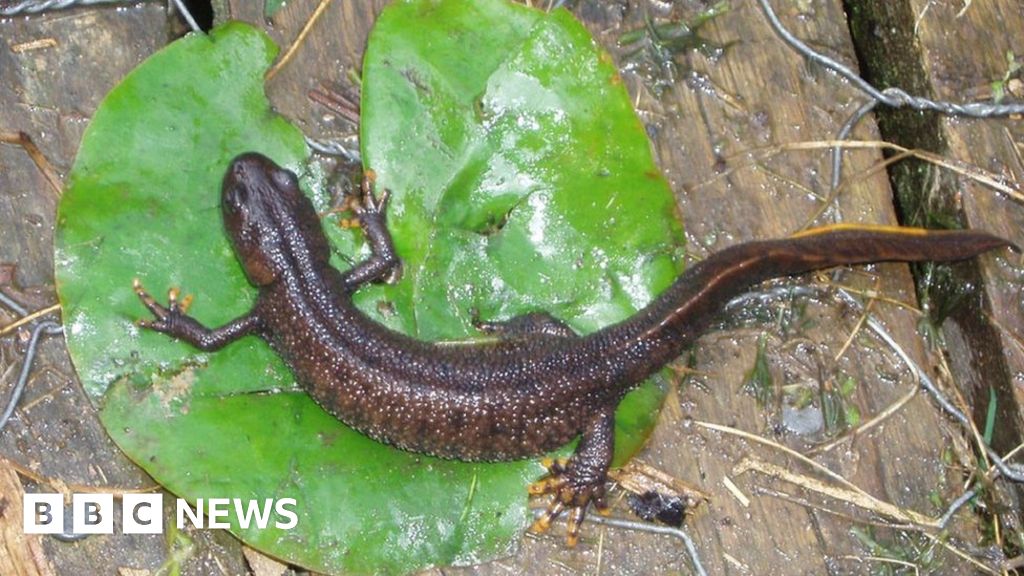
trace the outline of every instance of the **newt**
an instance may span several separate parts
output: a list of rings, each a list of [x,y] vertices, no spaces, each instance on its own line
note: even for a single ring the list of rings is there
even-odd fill
[[[839,226],[813,229],[788,238],[748,242],[727,248],[690,267],[667,289],[630,318],[583,336],[543,310],[502,321],[477,322],[478,329],[495,337],[488,340],[457,346],[419,340],[385,327],[356,308],[351,296],[366,283],[395,281],[402,268],[386,224],[387,191],[378,195],[366,179],[353,208],[372,254],[344,272],[329,265],[330,247],[312,202],[301,192],[296,175],[255,152],[234,158],[223,179],[221,201],[224,225],[249,282],[259,290],[250,312],[213,330],[186,314],[173,288],[166,306],[156,302],[136,280],[134,290],[155,319],[138,321],[141,326],[178,338],[202,350],[213,351],[249,334],[265,339],[288,365],[299,383],[321,407],[345,424],[375,439],[409,451],[465,461],[502,461],[542,455],[580,438],[574,453],[566,460],[549,463],[549,476],[530,486],[530,493],[553,495],[546,511],[531,528],[544,532],[554,518],[568,508],[568,543],[574,545],[588,505],[605,508],[605,485],[613,451],[614,412],[623,395],[680,355],[710,324],[730,299],[766,279],[836,266],[884,261],[948,261],[965,259],[1011,244],[1002,238],[979,231],[928,231],[916,228]]]

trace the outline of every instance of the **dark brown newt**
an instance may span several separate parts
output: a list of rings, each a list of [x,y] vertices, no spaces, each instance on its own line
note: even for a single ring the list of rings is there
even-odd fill
[[[467,461],[502,461],[539,455],[581,438],[574,454],[565,462],[551,464],[551,476],[531,487],[533,493],[553,493],[553,502],[534,528],[543,531],[564,508],[570,509],[569,542],[574,543],[588,503],[603,507],[606,476],[612,458],[614,412],[622,396],[682,353],[708,326],[725,303],[752,285],[770,278],[840,265],[884,261],[948,261],[968,258],[1010,243],[989,233],[885,227],[838,227],[812,230],[790,238],[750,242],[730,247],[689,268],[671,287],[630,318],[585,336],[576,335],[566,324],[542,311],[499,322],[479,323],[480,330],[498,336],[490,341],[456,346],[422,341],[388,329],[354,307],[351,295],[366,283],[395,279],[401,268],[385,223],[386,193],[377,198],[365,182],[362,197],[354,209],[373,254],[344,273],[329,265],[330,248],[313,205],[300,190],[296,176],[260,154],[248,153],[235,158],[222,181],[222,209],[226,229],[250,282],[260,290],[251,312],[212,331],[183,312],[172,289],[167,307],[155,302],[136,282],[136,292],[155,318],[140,325],[173,336],[204,350],[215,350],[250,333],[265,339],[290,366],[297,380],[326,411],[366,435],[406,450]]]

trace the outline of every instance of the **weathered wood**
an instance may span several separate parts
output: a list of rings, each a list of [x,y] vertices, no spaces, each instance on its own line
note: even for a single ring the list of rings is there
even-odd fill
[[[864,0],[852,3],[859,8],[854,29],[862,32],[866,64],[882,85],[901,85],[927,97],[954,102],[992,101],[992,83],[1001,80],[1008,69],[1007,54],[1024,51],[1016,33],[1024,23],[1020,3],[1007,0],[958,6],[920,1],[880,2]],[[931,151],[967,170],[963,175],[920,162],[908,162],[893,172],[907,218],[958,221],[968,227],[993,231],[1018,243],[1024,240],[1024,205],[981,183],[971,175],[988,175],[1020,192],[1024,173],[1021,151],[1024,132],[1019,119],[995,119],[975,120],[879,109],[887,139]],[[1000,407],[994,445],[1005,452],[1019,443],[1024,425],[1024,393],[1019,376],[1024,372],[1024,353],[1019,336],[1024,328],[1024,311],[1019,304],[1020,257],[996,254],[979,259],[979,265],[956,270],[982,289],[957,307],[944,327],[954,372],[978,422],[984,422],[992,387]],[[1024,94],[1006,94],[1017,102]],[[895,25],[879,26],[881,20]]]
[[[957,315],[946,328],[947,340],[966,361],[956,366],[966,392],[972,395],[977,421],[984,422],[990,386],[995,389],[1000,407],[993,444],[1004,453],[1020,443],[1024,429],[1024,348],[1020,337],[1024,332],[1024,308],[1020,306],[1021,256],[991,255],[979,261],[990,318],[972,319],[983,326],[975,329]],[[990,86],[1008,71],[1007,54],[1016,54],[1018,62],[1024,55],[1024,45],[1019,32],[1024,29],[1024,11],[1018,1],[999,0],[972,4],[959,17],[954,6],[942,5],[923,13],[925,2],[911,2],[915,14],[922,14],[918,29],[923,59],[934,95],[941,99],[958,100],[991,97]],[[941,124],[942,135],[948,144],[948,156],[991,173],[1020,191],[1024,189],[1024,125],[1019,118],[994,121],[944,119]],[[1011,239],[1019,245],[1024,241],[1024,203],[1006,197],[968,177],[949,177],[955,197],[961,200],[967,227],[990,230]],[[963,337],[983,330],[984,348],[975,340]],[[1024,96],[1024,90],[1006,96],[1019,102]]]
[[[37,535],[25,534],[22,526],[23,518],[22,498],[24,493],[20,480],[15,472],[0,462],[0,573],[13,576],[54,576],[55,570],[43,552],[42,542],[43,536]]]
[[[267,84],[267,93],[275,109],[313,138],[338,140],[357,134],[359,128],[308,98],[310,91],[324,87],[335,90],[349,89],[358,95],[358,89],[353,86],[350,75],[359,76],[362,66],[362,56],[369,32],[380,10],[389,2],[383,0],[360,2],[334,2],[309,28],[308,34],[298,45],[288,63],[284,65]],[[306,25],[316,7],[316,3],[288,3],[273,19],[274,26],[267,30],[281,48],[281,57],[294,45],[301,29]],[[231,18],[258,24],[262,19],[260,3],[232,0],[229,4]]]
[[[755,3],[744,1],[713,23],[715,39],[735,42],[717,63],[692,56],[689,60],[707,80],[678,85],[658,99],[642,88],[637,105],[650,124],[663,169],[677,186],[693,254],[700,256],[742,240],[787,235],[808,224],[827,195],[830,171],[826,152],[781,152],[762,161],[750,153],[762,147],[831,139],[862,100],[833,74],[798,57],[771,32]],[[733,476],[733,467],[748,455],[775,461],[817,478],[811,470],[772,450],[686,425],[686,418],[669,418],[657,432],[650,454],[670,472],[712,493],[712,502],[690,525],[710,573],[817,574],[864,570],[863,565],[845,558],[868,554],[850,532],[851,520],[754,492],[762,487],[807,499],[828,510],[866,518],[848,506],[757,475]],[[866,419],[879,414],[915,387],[914,381],[893,352],[864,332],[839,360],[832,360],[856,325],[857,315],[831,299],[806,303],[805,324],[780,333],[767,321],[726,329],[703,338],[695,351],[702,389],[691,386],[680,396],[684,417],[728,425],[804,450],[823,439],[820,429],[801,434],[777,406],[763,409],[739,387],[753,364],[760,336],[767,332],[767,351],[778,386],[805,383],[834,386],[847,375],[858,383],[852,402]],[[953,490],[939,458],[944,420],[928,400],[919,394],[883,425],[816,458],[855,485],[882,500],[931,515],[939,513],[928,501],[928,492]],[[861,175],[880,160],[878,152],[862,151],[845,154],[844,175],[849,184],[836,203],[843,222],[895,223],[886,174]],[[792,3],[776,2],[779,16],[799,38],[845,63],[856,66],[840,2]],[[912,314],[890,305],[876,305],[873,311],[908,354],[924,367],[932,365]],[[913,286],[905,266],[884,265],[865,278],[862,271],[843,274],[840,283],[871,287],[877,282],[881,293],[897,300],[913,301]],[[723,487],[729,477],[751,501],[745,507]],[[877,140],[876,128],[866,121],[853,134],[857,139]]]
[[[1005,80],[1009,65],[1006,57],[1024,52],[1019,33],[1024,25],[1024,13],[1019,2],[1006,0],[958,5],[911,0],[892,2],[857,0],[853,29],[863,50],[865,65],[882,86],[898,85],[931,98],[953,102],[993,102],[993,83]],[[877,111],[887,139],[935,153],[966,172],[960,173],[919,162],[906,162],[892,172],[906,218],[957,222],[966,227],[993,231],[1020,244],[1024,238],[1024,206],[1019,195],[1024,189],[1024,129],[1019,118],[976,120],[882,110]],[[943,329],[953,378],[964,408],[982,430],[994,399],[996,407],[991,446],[1002,455],[1018,446],[1024,436],[1024,349],[1020,335],[1024,332],[1024,308],[1020,306],[1021,255],[993,254],[951,269],[953,282],[932,289],[939,307],[944,298],[958,301]],[[995,502],[989,523],[998,523],[1004,533],[1021,532],[1020,507],[1024,492],[1019,485],[997,483],[989,493]],[[977,175],[992,177],[1019,193],[1015,200],[979,182]],[[1006,99],[1020,102],[1024,97],[1019,78],[1004,86]],[[957,280],[971,287],[965,291],[956,289]]]
[[[64,177],[70,168],[83,132],[102,97],[132,68],[167,41],[167,13],[162,5],[149,3],[130,7],[82,9],[0,20],[0,132],[25,131]],[[46,338],[19,410],[0,434],[0,454],[45,477],[65,483],[113,489],[152,486],[154,482],[124,457],[107,436],[75,376],[61,337]],[[0,143],[0,263],[17,263],[14,280],[28,288],[23,292],[0,287],[33,309],[56,302],[53,287],[53,236],[58,196],[21,148]],[[157,569],[168,557],[168,545],[162,538],[118,535],[95,536],[71,545],[48,537],[41,538],[42,562],[51,562],[56,574],[112,574],[120,567]],[[194,548],[181,573],[197,576],[215,573],[217,563],[233,574],[244,571],[239,545],[233,538],[215,530],[192,534]],[[0,374],[8,374],[0,386],[4,405],[25,349],[24,333],[0,340]],[[7,325],[14,316],[0,305],[0,325]],[[32,491],[55,491],[53,484],[33,485]]]

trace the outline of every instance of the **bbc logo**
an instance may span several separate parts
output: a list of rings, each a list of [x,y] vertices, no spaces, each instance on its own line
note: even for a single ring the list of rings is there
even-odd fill
[[[73,534],[112,534],[114,530],[114,506],[112,494],[82,494],[76,493],[72,495],[71,517]],[[64,500],[62,494],[24,494],[23,523],[25,534],[59,534],[65,531],[64,512]],[[127,534],[158,534],[163,532],[163,502],[161,494],[126,494],[122,498],[122,531]]]
[[[190,526],[194,528],[229,529],[234,525],[246,531],[252,527],[262,530],[272,526],[277,529],[291,530],[298,524],[297,501],[293,498],[242,499],[238,498],[197,498],[194,508],[185,499],[177,498],[175,506],[175,524],[180,531]],[[76,534],[112,534],[114,530],[114,498],[112,494],[76,494],[72,495],[71,518],[71,533]],[[163,494],[151,494],[124,494],[122,498],[121,527],[125,534],[161,534],[164,529]],[[64,499],[61,494],[23,494],[23,523],[25,534],[60,534],[66,530]]]

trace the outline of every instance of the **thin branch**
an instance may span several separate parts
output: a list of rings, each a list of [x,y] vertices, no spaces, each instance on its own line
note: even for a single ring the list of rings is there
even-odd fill
[[[264,77],[265,81],[269,81],[286,65],[287,65],[297,52],[298,48],[302,45],[310,32],[313,26],[323,14],[332,0],[320,0],[319,4],[302,28],[294,41],[274,66],[268,70]]]

